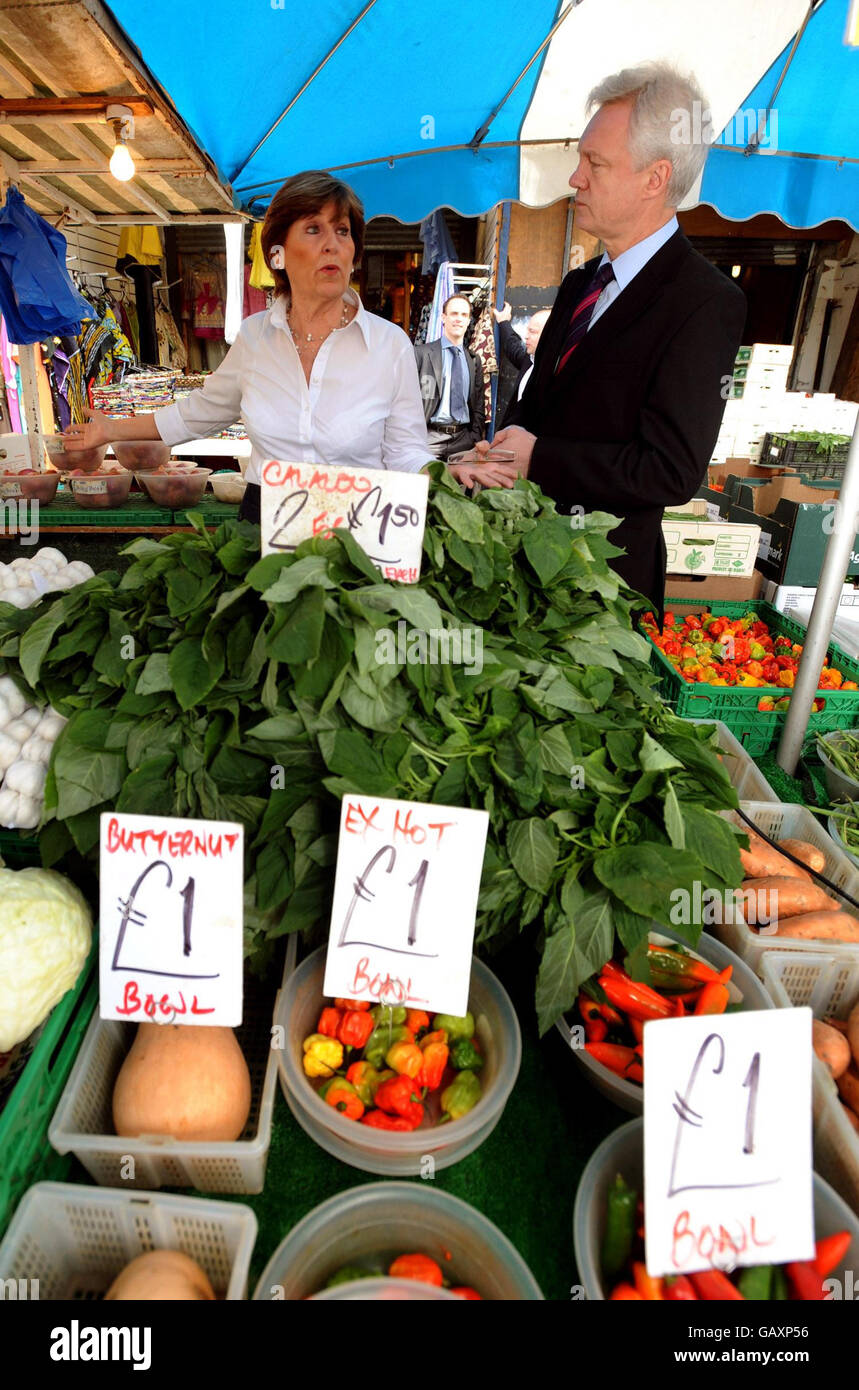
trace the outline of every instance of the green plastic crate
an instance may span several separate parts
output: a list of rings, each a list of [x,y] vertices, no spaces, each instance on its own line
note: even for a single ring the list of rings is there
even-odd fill
[[[0,1239],[3,1234],[21,1197],[34,1183],[44,1180],[65,1180],[72,1164],[71,1155],[58,1155],[47,1142],[48,1126],[72,1068],[84,1035],[97,1004],[99,992],[97,939],[93,940],[92,949],[75,986],[65,994],[49,1015],[33,1051],[20,1074],[0,1114]]]
[[[660,678],[658,691],[680,717],[707,720],[722,720],[753,758],[765,753],[779,741],[787,712],[762,712],[757,709],[759,700],[775,688],[714,687],[685,681],[661,652],[651,644],[651,665]],[[766,623],[773,636],[784,635],[794,642],[805,643],[805,627],[777,611],[766,601],[708,603],[689,599],[666,600],[666,609],[680,616],[707,610],[715,616],[740,617],[751,611]],[[827,701],[825,709],[809,718],[808,733],[815,734],[856,727],[859,722],[859,692],[827,690],[819,696]],[[828,648],[830,664],[841,670],[845,678],[859,682],[859,664],[832,642]]]

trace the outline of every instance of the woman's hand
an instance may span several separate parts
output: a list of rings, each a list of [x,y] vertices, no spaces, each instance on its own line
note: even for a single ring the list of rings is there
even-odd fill
[[[65,451],[69,453],[102,447],[113,441],[112,424],[110,418],[98,411],[92,411],[86,423],[71,423],[63,433]]]

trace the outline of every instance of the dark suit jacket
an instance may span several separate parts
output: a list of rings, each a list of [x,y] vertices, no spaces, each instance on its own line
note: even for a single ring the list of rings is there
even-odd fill
[[[518,394],[522,377],[533,366],[533,361],[521,338],[508,319],[498,323],[499,345],[502,353],[512,365],[515,370],[515,376],[504,414],[496,428],[503,428],[512,422],[511,415],[517,404]]]
[[[624,517],[610,539],[628,552],[612,562],[625,581],[661,608],[664,599],[665,549],[661,532],[662,509],[687,502],[702,484],[726,404],[721,389],[731,374],[745,323],[745,297],[732,281],[695,251],[679,230],[652,258],[593,325],[558,376],[554,371],[571,315],[600,263],[597,258],[565,277],[535,353],[535,370],[507,423],[520,425],[536,435],[529,474],[565,513],[575,505]]]
[[[426,421],[429,427],[432,416],[438,411],[443,389],[442,343],[440,339],[428,343],[414,345]],[[465,349],[469,375],[469,400],[470,422],[462,428],[472,439],[463,443],[463,450],[483,438],[485,433],[485,404],[483,371],[481,361],[467,349]]]

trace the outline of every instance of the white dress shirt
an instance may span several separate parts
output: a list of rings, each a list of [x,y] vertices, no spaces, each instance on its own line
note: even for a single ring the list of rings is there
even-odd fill
[[[586,331],[590,331],[596,321],[654,255],[680,228],[675,216],[655,232],[629,248],[610,262],[615,276],[605,287],[595,305]],[[599,263],[599,268],[611,260],[605,252]]]
[[[155,412],[155,424],[163,441],[172,446],[215,433],[242,418],[253,448],[247,474],[248,482],[259,483],[261,465],[268,459],[417,472],[431,459],[414,351],[408,336],[397,326],[367,311],[351,289],[343,298],[358,307],[352,323],[331,333],[318,350],[308,385],[286,317],[287,300],[281,295],[270,309],[248,317],[221,365],[197,391]]]

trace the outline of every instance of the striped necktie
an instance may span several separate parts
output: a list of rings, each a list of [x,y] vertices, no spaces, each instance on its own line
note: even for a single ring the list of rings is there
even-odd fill
[[[555,369],[556,374],[561,371],[578,345],[585,335],[596,304],[605,287],[615,277],[610,261],[599,267],[584,296],[573,312]]]

